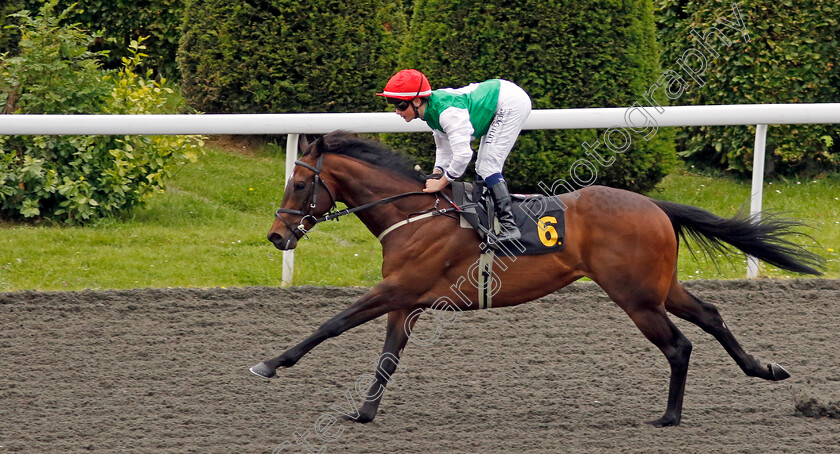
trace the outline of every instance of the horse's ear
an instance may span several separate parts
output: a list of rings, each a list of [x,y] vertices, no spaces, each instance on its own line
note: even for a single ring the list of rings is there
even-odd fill
[[[305,134],[300,134],[299,136],[298,147],[302,155],[314,155],[317,157],[321,152],[323,144],[323,140],[320,138],[314,142],[310,141],[312,137]]]
[[[299,141],[298,145],[299,149],[300,150],[304,152],[308,149],[310,143],[309,142],[307,138],[306,134],[300,134],[299,137]]]
[[[316,158],[320,156],[324,148],[324,136],[320,136],[314,143],[310,144],[308,152],[311,155]]]

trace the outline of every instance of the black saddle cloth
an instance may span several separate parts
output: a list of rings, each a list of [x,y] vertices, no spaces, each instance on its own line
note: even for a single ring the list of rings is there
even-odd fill
[[[563,249],[565,245],[565,227],[563,206],[556,197],[549,197],[541,195],[512,195],[513,203],[513,215],[522,235],[521,240],[494,243],[490,234],[496,230],[489,228],[495,217],[492,199],[483,182],[468,183],[452,181],[453,201],[463,209],[461,216],[476,232],[481,240],[486,243],[500,254],[508,256],[535,255],[555,252]]]

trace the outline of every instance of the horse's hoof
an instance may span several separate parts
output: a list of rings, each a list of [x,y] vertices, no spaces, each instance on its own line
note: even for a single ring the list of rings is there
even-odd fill
[[[258,376],[265,378],[273,378],[276,374],[275,369],[273,369],[268,366],[263,362],[262,362],[254,366],[249,369],[252,373]]]
[[[342,418],[347,421],[360,423],[365,424],[371,422],[375,418],[375,414],[373,415],[369,415],[360,413],[355,417],[347,415],[343,415]]]
[[[651,425],[658,428],[667,427],[677,426],[680,422],[676,419],[668,416],[664,416],[656,420],[646,421],[645,424]]]
[[[788,378],[791,376],[789,372],[780,365],[776,363],[772,363],[767,366],[770,372],[772,382],[773,381],[780,381]]]

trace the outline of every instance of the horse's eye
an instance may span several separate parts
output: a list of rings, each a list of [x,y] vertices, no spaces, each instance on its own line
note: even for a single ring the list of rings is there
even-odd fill
[[[294,184],[294,189],[297,191],[303,190],[304,189],[306,185],[304,182],[300,181]]]

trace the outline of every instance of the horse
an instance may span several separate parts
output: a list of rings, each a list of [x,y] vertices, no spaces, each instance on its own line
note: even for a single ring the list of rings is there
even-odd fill
[[[824,259],[787,239],[804,223],[776,216],[722,218],[699,208],[653,199],[629,191],[601,186],[591,186],[555,196],[565,209],[565,248],[555,253],[498,258],[492,277],[497,280],[492,306],[496,308],[518,305],[547,295],[586,276],[596,283],[630,318],[646,338],[662,351],[670,366],[670,383],[664,416],[646,423],[660,427],[680,424],[685,384],[692,344],[669,319],[667,312],[694,324],[717,339],[745,375],[771,381],[784,380],[791,375],[778,363],[763,363],[744,352],[715,306],[689,293],[677,279],[678,241],[695,240],[709,253],[734,248],[788,271],[818,275]],[[429,309],[458,311],[478,309],[478,287],[462,285],[484,246],[474,230],[460,228],[449,188],[435,194],[421,192],[426,178],[406,157],[373,140],[359,138],[344,132],[333,132],[310,144],[302,139],[303,154],[288,182],[267,239],[279,250],[291,250],[317,223],[354,212],[371,233],[380,238],[382,249],[382,280],[363,296],[316,329],[308,338],[274,358],[265,360],[250,368],[251,373],[267,378],[275,377],[278,367],[291,367],[321,342],[387,313],[386,338],[366,401],[350,419],[362,423],[372,421],[420,312]],[[335,212],[336,201],[349,208]]]

